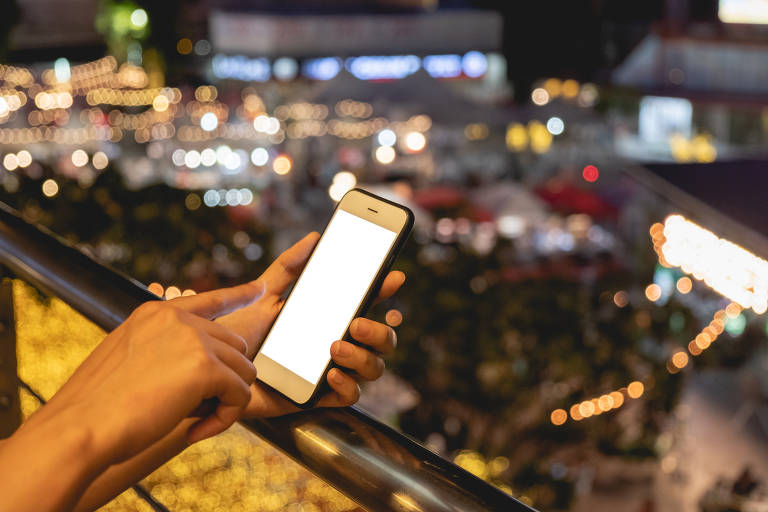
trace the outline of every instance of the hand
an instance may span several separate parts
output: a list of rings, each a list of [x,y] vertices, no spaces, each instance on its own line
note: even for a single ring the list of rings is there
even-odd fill
[[[384,362],[381,356],[391,353],[395,348],[397,340],[394,330],[385,325],[362,318],[353,320],[350,330],[352,337],[366,347],[343,341],[335,341],[331,348],[331,356],[338,365],[352,371],[351,375],[335,367],[328,374],[328,382],[332,391],[320,399],[318,407],[340,407],[354,404],[359,398],[358,380],[374,380],[381,376],[384,368]],[[310,233],[292,247],[281,254],[258,280],[264,283],[265,291],[261,298],[249,306],[221,317],[216,320],[244,338],[248,344],[248,357],[253,359],[283,304],[282,295],[299,275],[319,237],[318,233]],[[266,417],[282,415],[300,410],[291,403],[257,380],[251,387],[251,400],[243,414],[249,417]],[[397,270],[388,274],[382,285],[377,302],[390,298],[405,282],[405,275]]]
[[[255,381],[256,371],[250,359],[245,356],[248,346],[242,337],[210,319],[248,305],[263,293],[263,284],[255,282],[239,286],[177,299],[171,302],[149,302],[137,308],[125,322],[107,336],[40,413],[49,416],[61,411],[77,409],[80,422],[94,432],[95,450],[112,454],[109,461],[113,464],[131,457],[156,442],[172,430],[207,398],[218,398],[218,404],[214,413],[192,424],[187,433],[188,442],[194,442],[221,432],[237,420],[250,399],[250,385]]]

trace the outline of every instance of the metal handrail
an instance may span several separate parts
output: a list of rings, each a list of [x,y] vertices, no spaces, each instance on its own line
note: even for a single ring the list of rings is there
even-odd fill
[[[263,438],[369,511],[434,511],[438,512],[523,511],[533,510],[502,491],[434,453],[355,407],[336,409],[314,409],[277,418],[242,421],[243,425]],[[100,264],[45,229],[29,224],[12,208],[0,203],[0,260],[20,277],[66,302],[106,331],[114,329],[141,303],[159,299],[139,283]]]

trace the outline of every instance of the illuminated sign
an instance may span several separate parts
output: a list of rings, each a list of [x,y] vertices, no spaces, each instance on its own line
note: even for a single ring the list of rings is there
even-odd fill
[[[213,57],[212,62],[212,69],[213,73],[217,78],[224,79],[232,79],[246,81],[256,81],[261,82],[269,80],[271,76],[271,68],[269,60],[265,58],[250,58],[243,56],[229,56],[218,54]]]
[[[670,265],[681,268],[685,272],[702,281],[716,291],[745,308],[751,308],[758,314],[765,313],[768,308],[768,261],[758,257],[745,249],[716,235],[679,215],[671,215],[665,220],[663,232],[665,239],[661,249],[665,261]]]
[[[768,24],[768,0],[720,0],[718,15],[721,21],[727,23],[756,24]]]
[[[681,98],[646,96],[640,101],[638,130],[640,138],[649,143],[667,143],[670,136],[677,134],[690,138],[692,129],[692,105],[689,100]]]

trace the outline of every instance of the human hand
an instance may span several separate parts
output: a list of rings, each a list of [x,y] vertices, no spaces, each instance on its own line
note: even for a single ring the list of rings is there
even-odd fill
[[[250,359],[245,356],[248,346],[243,338],[212,319],[250,304],[263,293],[264,287],[259,281],[165,302],[149,302],[136,309],[127,320],[107,336],[60,390],[38,414],[49,417],[65,410],[78,410],[77,420],[93,434],[94,450],[109,454],[109,463],[113,464],[131,457],[165,436],[209,398],[218,398],[218,405],[213,413],[193,423],[187,432],[187,440],[191,443],[221,432],[237,420],[250,399],[249,385],[256,379],[256,371]]]
[[[353,320],[350,329],[350,335],[363,346],[339,340],[331,346],[331,356],[337,365],[351,370],[351,375],[335,367],[327,375],[331,391],[320,399],[317,407],[339,407],[355,404],[360,394],[358,380],[374,380],[380,377],[384,368],[382,356],[393,352],[397,341],[395,331],[388,326],[363,318]],[[224,325],[244,338],[248,344],[248,357],[253,359],[283,304],[282,295],[299,275],[319,237],[318,233],[310,233],[278,257],[259,279],[265,286],[265,292],[259,299],[249,306],[219,318],[215,321]],[[256,381],[251,387],[251,401],[242,414],[249,417],[268,417],[286,414],[299,409],[263,383]],[[405,274],[394,270],[386,276],[376,301],[380,302],[392,296],[405,282]]]

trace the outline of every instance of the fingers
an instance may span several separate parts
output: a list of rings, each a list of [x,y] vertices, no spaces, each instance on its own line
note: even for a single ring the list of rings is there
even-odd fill
[[[187,432],[186,438],[188,444],[192,444],[220,433],[227,429],[239,418],[242,407],[219,404],[214,413],[194,423]]]
[[[256,369],[252,362],[239,351],[231,346],[221,343],[215,345],[214,351],[219,360],[224,363],[227,367],[231,369],[248,385],[255,381],[257,374]]]
[[[180,297],[172,300],[174,306],[194,314],[208,319],[212,319],[249,305],[263,295],[265,286],[261,279],[237,286],[210,291],[192,296]]]
[[[281,295],[299,275],[316,244],[320,235],[316,232],[311,232],[290,248],[283,252],[267,269],[262,275],[260,279],[266,283],[266,289],[269,294],[276,295]]]
[[[395,332],[392,328],[374,321],[363,318],[356,318],[352,323],[350,327],[350,333],[355,340],[368,346],[382,354],[388,354],[394,351],[397,344],[397,337]]]
[[[343,407],[352,405],[358,401],[360,396],[360,390],[359,386],[355,380],[337,368],[329,370],[327,379],[332,391],[321,398],[318,403],[318,407]]]
[[[184,322],[205,332],[214,338],[225,343],[242,354],[248,354],[248,344],[244,338],[230,329],[221,324],[200,318],[193,314],[185,315]]]
[[[376,300],[377,303],[385,300],[395,294],[400,287],[404,284],[406,277],[404,273],[399,271],[391,271],[384,280]]]
[[[331,348],[332,359],[340,366],[353,370],[364,380],[376,380],[382,375],[385,365],[383,359],[366,349],[345,341],[336,341]]]

